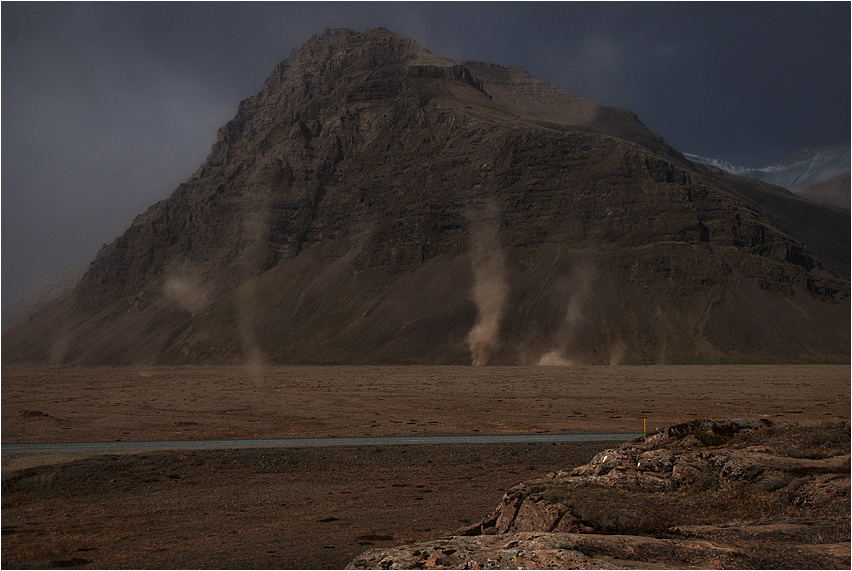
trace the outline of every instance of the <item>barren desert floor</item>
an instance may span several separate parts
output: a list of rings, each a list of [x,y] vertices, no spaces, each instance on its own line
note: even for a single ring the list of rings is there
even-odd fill
[[[50,559],[52,568],[340,568],[366,548],[424,540],[447,534],[481,518],[497,504],[504,490],[530,477],[583,464],[610,442],[550,444],[430,445],[105,454],[97,453],[3,453],[2,565]],[[753,417],[785,422],[813,423],[850,418],[850,366],[447,367],[273,367],[101,368],[2,368],[2,443],[181,439],[590,432],[640,432],[698,418]]]

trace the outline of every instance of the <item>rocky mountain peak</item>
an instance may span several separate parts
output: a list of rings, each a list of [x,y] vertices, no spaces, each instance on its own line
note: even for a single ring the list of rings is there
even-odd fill
[[[355,72],[366,69],[379,70],[388,66],[433,64],[444,66],[453,63],[434,55],[411,39],[393,33],[384,28],[377,28],[360,33],[347,29],[327,29],[321,34],[315,34],[306,42],[293,50],[288,59],[277,66],[276,71],[280,73],[287,67],[296,68],[307,74],[339,74]],[[274,72],[270,79],[276,77]]]
[[[434,93],[424,89],[422,84],[427,78],[459,81],[481,92],[481,83],[463,66],[432,54],[411,40],[392,33],[382,28],[359,33],[344,29],[331,29],[313,37],[292,52],[289,58],[278,64],[257,95],[241,102],[236,117],[221,129],[208,163],[227,162],[231,158],[233,150],[246,142],[257,142],[258,137],[270,135],[284,125],[291,126],[289,136],[304,138],[310,147],[316,145],[311,141],[322,134],[323,129],[332,129],[351,139],[355,128],[363,138],[365,130],[389,127],[387,121],[374,122],[380,102],[406,101],[404,105],[397,104],[393,117],[384,118],[396,122],[413,106],[422,107]]]
[[[328,30],[295,49],[221,129],[207,159],[187,182],[136,218],[124,234],[101,250],[75,290],[3,337],[4,359],[83,363],[226,363],[253,360],[293,363],[590,363],[848,359],[848,290],[848,249],[838,250],[833,236],[849,232],[847,218],[740,177],[721,177],[686,160],[626,110],[594,104],[538,80],[519,67],[448,60],[379,27],[368,31]]]

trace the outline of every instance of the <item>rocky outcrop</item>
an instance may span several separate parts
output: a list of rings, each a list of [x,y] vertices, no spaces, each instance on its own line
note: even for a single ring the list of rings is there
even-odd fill
[[[641,562],[652,563],[651,569],[680,569],[692,566],[699,568],[737,568],[747,555],[742,550],[701,540],[681,539],[669,539],[624,535],[593,536],[568,533],[549,533],[522,532],[509,534],[478,537],[455,537],[383,550],[376,549],[365,552],[345,569],[634,569]]]
[[[591,130],[634,142],[665,156],[680,160],[680,154],[664,142],[663,138],[650,131],[635,114],[626,109],[600,105],[561,90],[537,79],[520,66],[512,65],[506,67],[486,62],[468,61],[464,63],[481,82],[483,89],[498,103],[513,114],[541,126],[564,131],[572,129]]]
[[[349,568],[617,568],[652,562],[659,568],[694,566],[710,568],[785,567],[832,568],[849,564],[849,530],[850,464],[848,423],[806,427],[789,425],[777,427],[764,420],[736,419],[715,421],[703,420],[672,426],[599,454],[584,467],[553,473],[510,489],[497,508],[477,524],[459,531],[455,537],[382,551],[369,551],[353,562]]]

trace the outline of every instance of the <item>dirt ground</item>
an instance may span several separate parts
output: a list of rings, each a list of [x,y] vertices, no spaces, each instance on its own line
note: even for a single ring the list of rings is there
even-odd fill
[[[339,568],[366,549],[435,538],[477,521],[495,507],[505,489],[537,475],[582,464],[612,442],[551,444],[340,447],[306,449],[128,453],[103,455],[80,453],[3,453],[2,566],[37,561],[54,568]],[[177,439],[581,432],[638,432],[698,418],[748,417],[811,423],[850,418],[850,368],[846,366],[665,366],[657,367],[380,367],[2,368],[2,443]]]
[[[266,437],[356,436],[588,432],[642,432],[645,418],[648,430],[695,418],[745,417],[818,421],[850,417],[850,366],[762,366],[512,367],[228,367],[140,368],[2,368],[2,442],[92,441]],[[26,411],[38,411],[46,416],[27,416]]]

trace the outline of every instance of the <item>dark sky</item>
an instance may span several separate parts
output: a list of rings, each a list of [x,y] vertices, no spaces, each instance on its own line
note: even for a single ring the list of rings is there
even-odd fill
[[[459,61],[476,60],[521,65],[538,78],[595,102],[627,108],[677,149],[748,166],[760,166],[799,147],[850,142],[850,3],[692,3],[577,3],[573,2],[469,3],[272,3],[55,3],[3,1],[2,8],[2,302],[8,304],[48,276],[89,261],[101,245],[114,239],[126,224],[189,177],[205,159],[220,127],[234,115],[239,101],[256,93],[267,75],[292,49],[326,28],[345,27],[359,31],[380,26],[409,37],[436,54]]]

